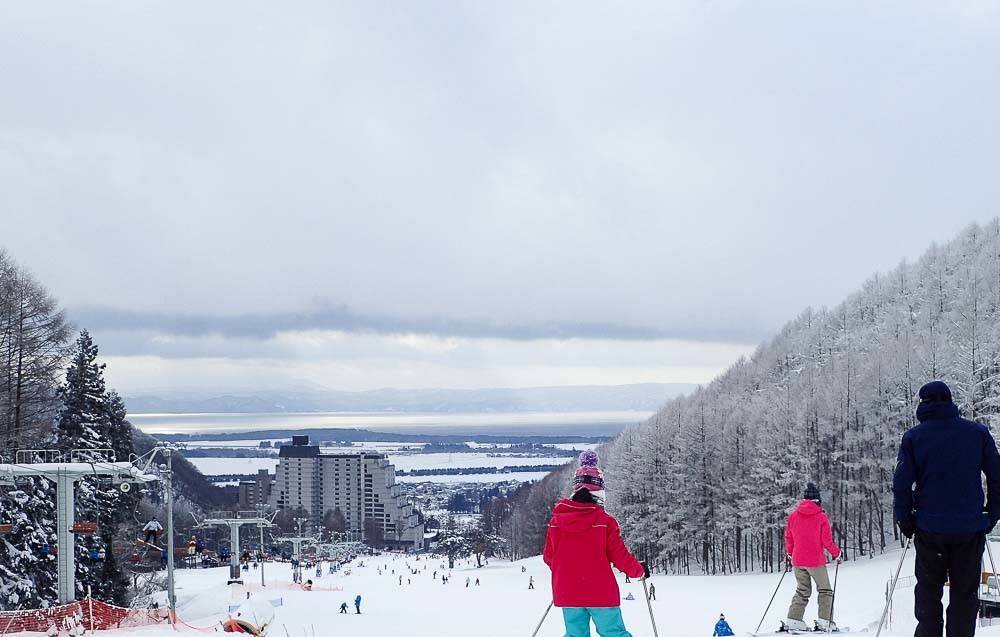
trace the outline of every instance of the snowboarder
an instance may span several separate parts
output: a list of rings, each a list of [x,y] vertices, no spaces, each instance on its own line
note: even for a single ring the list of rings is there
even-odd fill
[[[712,637],[731,637],[735,634],[726,620],[724,614],[720,614],[719,619],[716,623]]]
[[[948,581],[947,637],[970,637],[975,633],[982,557],[987,535],[1000,518],[1000,460],[995,441],[986,426],[961,418],[948,385],[941,381],[933,381],[921,387],[916,415],[918,424],[903,434],[893,481],[894,511],[901,534],[913,540],[916,552],[915,616],[917,620],[916,637],[940,637],[944,628],[942,613],[943,585]],[[985,497],[982,488],[982,473],[986,476],[987,491]]]
[[[356,614],[361,614],[360,608],[361,608],[362,599],[361,594],[357,595],[354,601],[355,606],[356,610]]]
[[[785,533],[785,541],[788,560],[794,569],[797,585],[784,626],[789,630],[809,630],[803,619],[811,595],[812,581],[816,582],[819,610],[816,625],[821,631],[836,630],[836,625],[831,618],[833,594],[826,566],[827,560],[824,549],[830,553],[831,557],[839,562],[841,558],[841,550],[833,541],[830,521],[821,506],[821,497],[817,486],[810,482],[806,487],[803,499],[789,517]]]
[[[650,601],[654,601],[656,599],[655,586],[652,582],[650,582],[649,587],[649,599]]]
[[[626,595],[625,599],[629,601],[634,601],[635,599],[631,591]]]
[[[302,586],[303,590],[307,591],[311,591],[313,587],[313,582],[311,579],[307,579],[305,584]]]
[[[621,615],[619,588],[611,568],[612,564],[621,571],[636,578],[649,576],[646,567],[631,554],[623,542],[618,522],[604,510],[604,476],[598,465],[599,457],[594,451],[584,451],[579,458],[579,467],[575,472],[572,498],[560,500],[554,507],[546,538],[543,559],[552,571],[553,604],[562,608],[567,636],[589,635],[592,620],[601,636],[629,637]]]
[[[158,534],[162,531],[163,527],[158,521],[155,515],[143,528],[144,534],[145,532],[144,541],[148,544],[153,544],[154,546]]]

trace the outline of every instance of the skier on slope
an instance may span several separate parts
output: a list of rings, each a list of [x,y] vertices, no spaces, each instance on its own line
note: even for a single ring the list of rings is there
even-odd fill
[[[975,634],[983,553],[988,534],[1000,519],[1000,457],[995,440],[986,426],[961,418],[950,389],[943,381],[933,381],[921,387],[916,415],[919,424],[904,433],[899,449],[893,484],[895,516],[902,535],[912,539],[916,550],[914,602],[914,611],[918,624],[914,634],[918,637],[940,637],[944,631],[950,637],[970,637]],[[947,626],[944,625],[942,598],[946,581],[948,585]],[[987,490],[982,492],[984,473]]]
[[[786,528],[785,541],[789,564],[793,567],[798,586],[790,606],[784,627],[791,631],[810,630],[802,619],[811,595],[812,581],[816,583],[819,609],[816,627],[824,631],[837,629],[832,619],[833,594],[826,566],[825,548],[838,563],[842,556],[841,550],[833,541],[830,521],[821,506],[821,497],[817,486],[810,482],[806,488],[803,499],[789,517]]]
[[[735,634],[725,618],[724,614],[720,614],[719,619],[714,628],[713,637],[731,637]]]
[[[610,565],[635,578],[648,576],[648,569],[630,553],[622,540],[619,526],[616,519],[603,510],[605,497],[603,472],[598,468],[598,455],[591,450],[580,454],[578,469],[574,477],[572,498],[561,500],[555,505],[546,538],[543,560],[552,569],[553,604],[562,608],[567,637],[589,637],[591,619],[602,637],[632,637],[624,626],[620,606],[620,591]]]

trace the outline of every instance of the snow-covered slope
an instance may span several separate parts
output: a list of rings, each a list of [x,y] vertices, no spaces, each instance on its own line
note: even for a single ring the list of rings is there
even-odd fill
[[[268,565],[266,590],[259,587],[259,572],[250,571],[247,588],[226,586],[226,569],[180,571],[178,577],[179,616],[191,626],[209,628],[225,618],[229,604],[239,604],[249,590],[252,599],[283,599],[270,634],[300,636],[344,634],[420,637],[505,637],[530,635],[551,600],[547,568],[538,557],[514,563],[493,561],[481,570],[466,562],[458,564],[448,585],[441,584],[442,560],[385,555],[355,562],[349,573],[313,577],[317,589],[310,592],[292,589],[288,565]],[[720,612],[724,612],[738,636],[754,630],[781,574],[741,576],[653,576],[658,599],[652,603],[661,634],[673,637],[708,637]],[[899,557],[898,550],[884,556],[840,566],[834,614],[839,623],[858,631],[877,621],[882,609],[886,583]],[[641,583],[620,581],[623,597],[631,592],[636,600],[621,602],[627,625],[635,637],[652,636]],[[912,635],[912,585],[905,581],[896,594],[891,635]],[[795,585],[791,576],[786,576],[764,627],[774,627],[786,611]],[[107,632],[109,636],[129,635],[165,637],[176,633],[165,626]],[[553,609],[538,635],[546,637],[563,636],[560,610]],[[354,615],[353,600],[359,593],[363,597],[362,615]],[[912,551],[904,564],[903,577],[913,573]],[[345,601],[351,606],[349,615],[338,614],[338,606]],[[806,621],[815,618],[815,602],[807,610]],[[528,576],[535,576],[536,590],[528,590]],[[1000,635],[999,628],[988,628],[979,633]],[[407,564],[420,572],[411,576]],[[473,583],[466,589],[465,577]],[[473,585],[478,576],[481,586]]]

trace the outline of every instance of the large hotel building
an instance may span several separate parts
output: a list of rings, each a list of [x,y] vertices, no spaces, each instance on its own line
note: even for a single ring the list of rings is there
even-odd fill
[[[293,436],[292,445],[280,448],[278,465],[272,485],[270,476],[258,474],[256,481],[241,485],[241,499],[246,496],[260,498],[266,493],[269,505],[275,510],[303,508],[315,523],[322,521],[327,512],[338,509],[343,513],[350,537],[364,539],[367,520],[374,520],[383,529],[385,545],[417,551],[423,547],[424,528],[418,517],[395,481],[395,469],[384,454],[375,452],[343,453],[322,453],[319,446],[309,444],[309,436]]]

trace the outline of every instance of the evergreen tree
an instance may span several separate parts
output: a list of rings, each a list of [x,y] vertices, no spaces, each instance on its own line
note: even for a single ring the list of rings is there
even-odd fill
[[[0,610],[14,610],[44,608],[54,605],[58,599],[56,561],[51,549],[55,544],[55,488],[53,483],[42,478],[26,478],[19,481],[18,487],[0,494],[0,524],[12,524],[12,532],[0,537]]]
[[[103,373],[106,365],[97,361],[99,350],[85,329],[80,334],[66,373],[66,382],[60,389],[63,407],[58,424],[58,446],[63,449],[112,450],[117,460],[127,462],[133,453],[131,425],[127,420],[124,404],[118,393],[106,391]],[[78,536],[76,544],[77,557],[76,564],[77,597],[83,597],[89,588],[95,598],[120,605],[125,602],[127,582],[114,557],[115,538],[123,525],[131,523],[130,513],[137,504],[139,494],[124,494],[111,483],[97,478],[86,477],[78,483],[76,497],[76,520],[97,522],[98,530],[95,536]],[[103,549],[103,560],[99,557]]]
[[[110,427],[106,417],[105,386],[103,375],[105,364],[97,362],[98,348],[93,342],[88,332],[84,329],[77,338],[70,365],[66,371],[66,382],[60,389],[59,395],[62,400],[62,410],[58,420],[59,447],[63,449],[92,449],[105,448]]]

